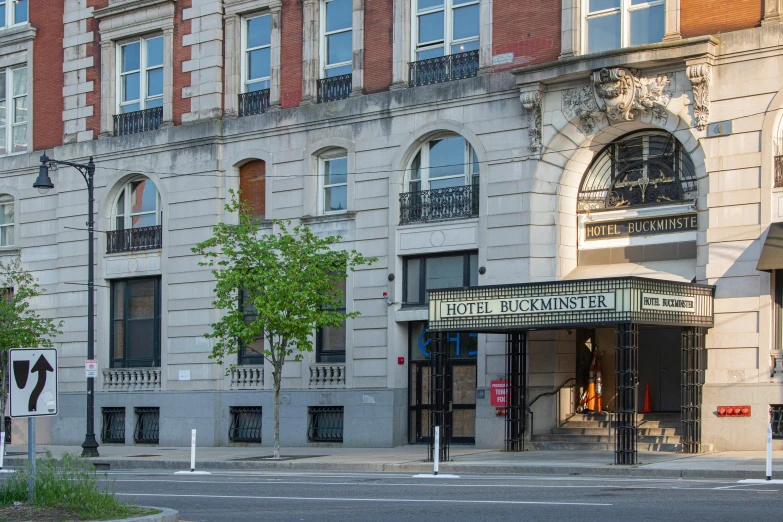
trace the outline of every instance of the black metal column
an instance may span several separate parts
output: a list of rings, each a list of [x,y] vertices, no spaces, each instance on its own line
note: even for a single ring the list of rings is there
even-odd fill
[[[637,399],[638,377],[638,326],[634,324],[618,324],[616,330],[616,359],[615,364],[616,376],[617,407],[615,433],[615,464],[637,464]]]
[[[526,377],[527,371],[526,364],[527,360],[526,353],[526,332],[516,332],[507,335],[506,372],[508,382],[506,408],[506,451],[524,451],[524,441],[526,429],[527,391],[527,384]]]
[[[681,382],[681,417],[683,432],[681,439],[684,453],[696,454],[701,452],[701,414],[704,361],[704,352],[705,329],[697,327],[683,327],[681,335],[682,377]]]
[[[441,463],[449,460],[450,424],[449,426],[451,399],[451,392],[449,388],[449,379],[447,373],[449,369],[448,354],[448,345],[445,333],[435,333],[430,344],[431,352],[429,369],[430,373],[430,403],[431,407],[430,414],[430,444],[428,450],[428,461],[434,461],[435,425],[440,427],[439,445],[439,459]]]

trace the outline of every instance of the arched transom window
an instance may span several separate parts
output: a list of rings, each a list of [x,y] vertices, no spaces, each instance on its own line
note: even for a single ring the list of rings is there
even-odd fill
[[[140,178],[128,182],[119,193],[115,207],[115,230],[121,230],[155,226],[160,225],[160,198],[155,184],[147,178]]]
[[[431,140],[421,147],[412,160],[408,172],[410,192],[443,189],[468,185],[478,185],[480,172],[478,159],[473,149],[464,137],[457,135],[443,135]]]
[[[655,205],[692,200],[697,196],[697,184],[692,160],[677,139],[669,133],[658,131],[643,131],[624,136],[607,146],[595,159],[582,181],[578,197],[578,212],[585,212],[593,210],[613,209],[646,205]]]

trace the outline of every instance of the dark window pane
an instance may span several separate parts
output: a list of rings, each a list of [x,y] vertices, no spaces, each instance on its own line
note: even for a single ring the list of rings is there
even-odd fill
[[[420,288],[420,275],[421,261],[417,258],[405,259],[405,266],[407,282],[406,289],[406,302],[411,303],[418,303],[422,302]]]
[[[444,49],[442,45],[435,48],[429,48],[425,50],[417,51],[417,60],[422,60],[440,57],[444,56]]]
[[[464,42],[457,44],[452,45],[451,49],[451,53],[455,54],[479,49],[479,40],[473,40],[468,42]]]
[[[270,53],[271,47],[248,52],[248,80],[262,78],[270,77]]]
[[[326,71],[326,77],[330,78],[343,75],[352,73],[352,64],[348,64],[341,67],[331,68]]]
[[[140,69],[140,42],[135,42],[130,44],[129,44],[122,47],[122,72],[126,72]]]
[[[324,200],[324,207],[326,212],[332,212],[343,211],[347,209],[347,186],[343,185],[342,186],[330,187],[325,189]]]
[[[429,178],[443,177],[464,174],[465,170],[465,140],[461,137],[454,137],[438,140],[433,140],[430,144],[430,165]]]
[[[478,254],[471,254],[469,262],[469,286],[478,286]]]
[[[427,258],[425,288],[430,289],[460,287],[464,287],[464,255],[457,256],[439,257]]]
[[[147,97],[159,96],[163,94],[163,68],[159,68],[148,71],[147,76],[148,74],[147,93]],[[149,103],[146,108],[150,108]]]
[[[123,77],[123,102],[137,100],[140,98],[140,77],[139,73],[131,73]],[[133,110],[139,110],[138,107]]]
[[[420,11],[432,8],[439,7],[444,7],[444,0],[418,0],[418,10]]]
[[[444,11],[439,11],[425,15],[419,16],[418,25],[418,29],[419,33],[418,40],[419,43],[439,41],[442,41],[444,37]]]
[[[589,0],[589,12],[594,12],[603,10],[608,9],[619,9],[621,4],[621,0]]]
[[[157,210],[157,191],[153,182],[147,179],[143,180],[131,182],[131,194],[130,209],[131,213],[135,213],[153,211]]]
[[[478,36],[479,34],[479,4],[475,4],[462,8],[453,10],[453,39],[456,40]]]
[[[337,158],[326,160],[324,162],[324,184],[327,185],[343,184],[347,183],[347,157]]]
[[[264,348],[264,340],[261,338],[243,346],[244,350],[244,356],[249,357],[259,357],[263,356]]]
[[[129,284],[130,298],[130,303],[129,318],[135,319],[140,318],[153,318],[155,315],[155,280],[145,280],[135,281]]]
[[[352,31],[347,31],[327,36],[327,64],[333,64],[346,62],[350,62],[352,59]]]
[[[163,65],[163,36],[146,40],[147,54],[147,62],[146,67],[153,67]]]
[[[114,319],[120,319],[124,318],[125,289],[125,282],[117,282],[113,284],[114,306]]]
[[[127,322],[128,334],[127,359],[131,360],[146,359],[151,360],[155,358],[155,337],[154,333],[155,319],[146,319],[144,320],[135,320]]]
[[[113,344],[114,352],[113,357],[116,359],[123,359],[125,354],[125,335],[124,322],[120,321],[113,321],[114,333],[113,339],[114,345]]]

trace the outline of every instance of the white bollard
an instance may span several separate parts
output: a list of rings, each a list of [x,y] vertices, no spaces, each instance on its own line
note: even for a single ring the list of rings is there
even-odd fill
[[[766,454],[766,480],[768,481],[772,480],[772,426],[771,421],[768,425],[767,437]]]
[[[433,454],[434,460],[434,475],[438,475],[439,460],[440,446],[440,427],[435,425],[434,430],[434,456]]]
[[[5,445],[5,432],[3,431],[1,432],[0,433],[0,472],[2,472],[4,463]]]
[[[195,472],[195,460],[196,438],[196,429],[192,429],[191,452],[191,472]]]

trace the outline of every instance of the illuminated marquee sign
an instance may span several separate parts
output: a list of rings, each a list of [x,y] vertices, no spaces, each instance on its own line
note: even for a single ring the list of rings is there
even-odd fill
[[[440,314],[441,318],[492,315],[546,313],[556,311],[615,310],[615,293],[601,293],[599,294],[569,295],[556,295],[503,299],[490,299],[481,301],[463,302],[453,302],[445,301],[440,303]]]
[[[691,231],[697,231],[697,215],[694,213],[683,215],[627,219],[614,221],[590,222],[585,224],[585,241],[644,236]]]

